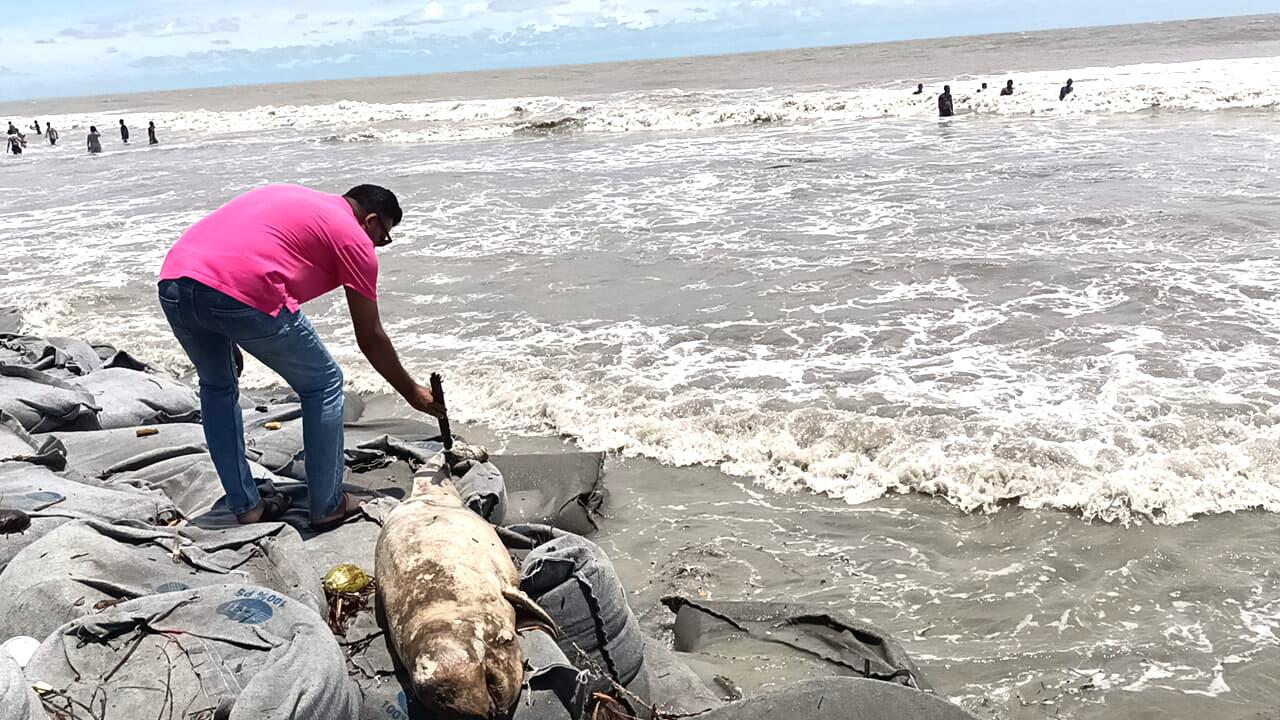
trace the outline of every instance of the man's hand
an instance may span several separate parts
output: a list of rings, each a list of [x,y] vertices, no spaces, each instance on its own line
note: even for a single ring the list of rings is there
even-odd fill
[[[414,390],[404,396],[409,405],[419,411],[438,418],[445,416],[445,408],[435,401],[430,389],[420,385],[415,385]]]

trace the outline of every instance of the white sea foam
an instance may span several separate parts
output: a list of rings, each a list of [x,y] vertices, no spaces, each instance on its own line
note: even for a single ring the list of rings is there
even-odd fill
[[[146,116],[168,131],[207,136],[270,133],[274,142],[281,135],[335,142],[435,143],[560,132],[611,133],[652,132],[686,132],[774,123],[835,123],[882,118],[935,118],[935,96],[944,82],[952,85],[957,113],[1040,116],[1130,113],[1152,109],[1203,112],[1280,107],[1280,57],[1255,58],[1080,68],[1065,71],[997,74],[987,78],[939,79],[920,97],[902,85],[854,88],[825,88],[802,91],[753,90],[686,92],[625,93],[589,98],[568,98],[544,96],[388,104],[344,101],[307,105],[262,106],[240,111],[191,110],[150,113]],[[82,129],[103,121],[90,114],[76,113],[49,117],[60,129]],[[1077,91],[1064,102],[1058,101],[1058,90],[1068,76],[1075,80]],[[1013,78],[1018,88],[1012,98],[997,95],[1005,77]],[[992,85],[986,92],[976,92],[982,80]]]
[[[1273,253],[1276,139],[1269,114],[1197,111],[1274,105],[1280,62],[1269,58],[1016,75],[1019,95],[977,102],[986,112],[1061,116],[1062,122],[936,123],[932,103],[900,87],[850,90],[675,92],[587,99],[533,98],[381,105],[336,103],[223,113],[184,111],[156,120],[184,138],[182,152],[123,151],[101,159],[41,148],[6,166],[0,220],[8,260],[0,270],[0,303],[23,306],[32,331],[116,342],[175,369],[184,362],[155,307],[153,277],[166,250],[182,230],[235,193],[261,182],[288,180],[341,189],[358,177],[383,178],[401,194],[409,214],[384,256],[381,288],[385,319],[411,367],[448,371],[459,418],[573,436],[583,445],[684,465],[710,465],[779,490],[811,490],[858,503],[901,491],[938,494],[966,511],[993,511],[1006,504],[1065,509],[1104,520],[1181,522],[1202,514],[1257,508],[1280,512],[1280,331],[1280,261]],[[319,301],[307,307],[358,390],[386,391],[355,350],[343,306]],[[402,143],[516,134],[520,125],[570,115],[582,120],[567,132],[595,132],[598,142],[449,142],[415,153]],[[1134,122],[1097,115],[1152,107],[1187,109]],[[368,132],[360,152],[314,139]],[[198,140],[259,130],[264,140],[226,145]],[[1075,99],[1059,104],[1055,89],[1070,74],[1078,84]],[[857,118],[914,115],[930,122],[847,122]],[[719,132],[768,116],[778,119],[752,132]],[[246,384],[275,382],[271,373],[251,365]],[[952,82],[963,108],[976,82]]]

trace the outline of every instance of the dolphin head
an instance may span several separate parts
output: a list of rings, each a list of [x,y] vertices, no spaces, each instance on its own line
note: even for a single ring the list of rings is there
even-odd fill
[[[515,639],[497,638],[487,642],[480,628],[455,627],[454,632],[438,635],[429,642],[425,652],[421,653],[410,673],[415,696],[440,720],[501,720],[509,718],[518,698],[523,680],[523,658]]]

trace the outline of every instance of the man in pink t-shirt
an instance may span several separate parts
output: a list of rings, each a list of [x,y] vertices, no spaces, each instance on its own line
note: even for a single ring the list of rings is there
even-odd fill
[[[196,369],[199,382],[204,433],[230,509],[242,523],[276,520],[289,508],[284,495],[261,496],[246,460],[243,420],[238,403],[237,345],[280,374],[299,396],[303,411],[304,452],[312,526],[321,529],[335,526],[359,511],[358,500],[343,491],[343,374],[300,308],[306,302],[343,285],[358,346],[374,368],[416,409],[433,415],[441,412],[429,391],[406,372],[381,324],[377,298],[378,263],[374,248],[391,243],[390,230],[402,220],[402,211],[393,192],[375,185],[360,185],[339,196],[297,186],[272,185],[240,195],[190,228],[171,249],[160,272],[159,299],[169,324]]]

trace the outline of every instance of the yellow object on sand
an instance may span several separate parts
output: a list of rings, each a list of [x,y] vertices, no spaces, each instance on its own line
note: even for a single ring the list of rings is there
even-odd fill
[[[264,424],[264,427],[269,430],[280,430],[282,427],[282,423],[277,421],[269,421]]]
[[[329,570],[324,577],[323,584],[328,591],[347,593],[358,593],[368,586],[372,580],[359,566],[349,563],[338,565]]]

